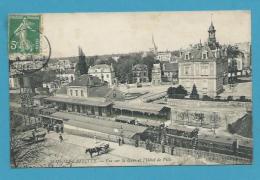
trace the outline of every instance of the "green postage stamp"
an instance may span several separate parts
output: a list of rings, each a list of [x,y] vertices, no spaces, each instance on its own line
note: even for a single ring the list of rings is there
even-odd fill
[[[9,24],[8,28],[9,38],[9,44],[8,42],[9,48],[9,54],[17,53],[22,54],[36,54],[40,53],[40,37],[41,19],[41,15],[9,15]]]

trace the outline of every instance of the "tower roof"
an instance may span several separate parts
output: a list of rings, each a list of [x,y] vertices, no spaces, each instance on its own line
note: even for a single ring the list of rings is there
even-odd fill
[[[211,31],[215,31],[215,27],[214,26],[212,21],[208,31],[210,32]]]

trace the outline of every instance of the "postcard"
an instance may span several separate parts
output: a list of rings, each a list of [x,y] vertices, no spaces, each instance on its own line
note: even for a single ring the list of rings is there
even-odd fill
[[[240,164],[251,165],[253,161],[252,104],[251,15],[251,11],[202,11],[138,12],[82,13],[8,14],[9,85],[10,107],[10,167],[15,168],[38,167],[86,167],[109,166],[152,166],[175,165],[233,165]]]

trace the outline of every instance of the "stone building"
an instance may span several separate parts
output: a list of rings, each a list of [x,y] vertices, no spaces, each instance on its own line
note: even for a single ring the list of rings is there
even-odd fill
[[[228,82],[228,65],[227,54],[226,49],[221,46],[216,40],[215,32],[216,31],[214,26],[212,22],[208,31],[208,41],[203,44],[201,43],[195,45],[181,52],[181,59],[179,62],[179,84],[185,87],[188,92],[191,92],[194,83],[195,84],[200,95],[207,95],[213,97],[217,95],[223,91],[223,85]]]
[[[163,80],[175,84],[178,82],[178,63],[164,63],[162,66],[163,76]]]
[[[143,64],[137,64],[134,66],[132,66],[132,73],[133,83],[142,83],[149,82],[148,74],[148,70],[147,65]]]
[[[116,79],[114,70],[112,65],[103,64],[99,64],[97,65],[91,66],[88,71],[88,74],[99,78],[101,81],[106,82],[107,82],[109,86],[111,86],[116,83]]]
[[[69,83],[71,83],[74,79],[75,81],[76,76],[75,78],[75,70],[73,69],[67,69],[63,71],[59,73],[58,72],[56,76],[60,79],[65,81]]]
[[[154,85],[160,85],[161,83],[161,69],[160,64],[153,64],[152,73],[152,79],[151,84]]]
[[[158,52],[156,56],[157,57],[155,58],[161,62],[170,62],[171,60],[172,55],[171,52],[167,51],[165,52]]]
[[[57,90],[55,95],[44,99],[46,101],[55,105],[59,110],[67,112],[76,112],[90,115],[107,116],[111,115],[112,105],[112,100],[123,100],[123,94],[119,91],[115,89],[110,88],[103,82],[97,77],[85,74],[86,75],[82,75],[68,85],[61,88],[61,89]]]

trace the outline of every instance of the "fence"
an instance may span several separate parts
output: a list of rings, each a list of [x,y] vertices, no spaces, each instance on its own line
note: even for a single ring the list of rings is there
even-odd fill
[[[247,102],[229,101],[224,102],[212,101],[202,101],[198,100],[180,99],[168,99],[167,101],[168,105],[173,106],[177,106],[175,105],[181,106],[185,106],[194,107],[192,106],[199,107],[209,107],[216,108],[233,107],[237,107],[251,109],[252,107],[251,108],[252,103],[251,102]]]
[[[250,164],[253,162],[249,159],[243,158],[235,156],[228,155],[216,153],[204,151],[197,150],[191,149],[182,148],[178,147],[175,147],[173,153],[173,155],[181,156],[186,155],[195,156],[193,157],[200,158],[204,158],[207,160],[223,164]],[[168,147],[167,147],[168,149],[170,148]]]

